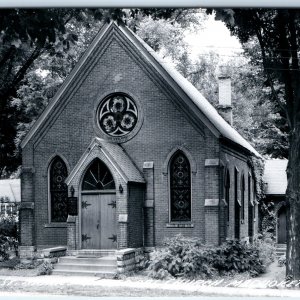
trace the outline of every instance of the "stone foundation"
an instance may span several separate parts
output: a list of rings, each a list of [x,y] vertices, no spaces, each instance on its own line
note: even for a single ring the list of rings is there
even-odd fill
[[[36,254],[36,253],[35,249],[36,250],[35,246],[19,246],[18,248],[19,256],[21,260],[24,259],[32,259],[34,258]]]

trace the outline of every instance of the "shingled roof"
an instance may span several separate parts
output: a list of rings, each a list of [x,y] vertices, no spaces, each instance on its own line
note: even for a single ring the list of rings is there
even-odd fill
[[[183,104],[188,105],[200,115],[202,119],[198,121],[206,123],[214,134],[221,138],[227,139],[249,151],[256,156],[260,157],[259,153],[232,127],[219,115],[217,111],[194,86],[169,64],[165,61],[148,45],[127,27],[122,24],[119,25],[115,22],[111,22],[104,25],[70,74],[64,82],[62,86],[54,97],[41,116],[36,122],[32,128],[22,141],[21,146],[23,148],[43,123],[47,116],[55,106],[64,92],[78,73],[92,52],[101,42],[107,32],[112,28],[124,37],[138,50],[141,55],[168,83],[180,96],[182,98]]]
[[[284,159],[272,159],[270,160],[266,160],[265,165],[263,180],[267,183],[266,194],[271,195],[285,195],[287,186],[287,180],[286,171],[288,160]]]

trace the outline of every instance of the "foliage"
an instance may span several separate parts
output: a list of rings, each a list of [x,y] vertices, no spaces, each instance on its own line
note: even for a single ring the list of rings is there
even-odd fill
[[[257,198],[257,201],[260,202],[265,198],[265,189],[266,185],[263,179],[264,171],[264,161],[260,158],[253,156],[252,156],[248,159],[248,163],[253,171],[253,173],[255,184],[255,194]]]
[[[18,223],[16,215],[11,215],[6,217],[1,215],[0,220],[0,259],[5,260],[9,259],[9,252],[13,250],[16,254],[17,253],[18,243]]]
[[[250,272],[253,277],[265,271],[265,266],[261,257],[260,251],[256,245],[246,244],[248,243],[235,240],[228,240],[219,247],[211,247],[203,245],[198,241],[194,239],[183,238],[179,235],[164,242],[164,247],[159,248],[152,253],[148,264],[149,276],[157,279],[161,279],[170,277],[199,278],[209,278],[217,274],[221,275],[246,272]]]
[[[259,234],[254,237],[253,244],[258,250],[260,254],[260,258],[262,259],[263,264],[267,266],[274,262],[276,255],[276,248],[274,239],[266,232],[267,233]]]
[[[288,182],[286,194],[287,210],[287,227],[288,231],[287,252],[287,276],[295,280],[300,280],[300,270],[297,266],[300,258],[300,249],[298,243],[300,236],[299,226],[300,206],[300,188],[299,184],[300,180],[300,101],[300,79],[299,75],[300,65],[299,61],[300,43],[300,38],[299,34],[300,26],[300,9],[259,9],[237,9],[217,10],[218,17],[222,19],[233,34],[237,36],[243,44],[254,38],[259,43],[261,62],[264,70],[265,80],[271,92],[271,100],[280,108],[286,118],[289,143],[288,154],[287,180]]]
[[[21,140],[30,129],[35,121],[57,90],[102,25],[112,19],[121,22],[126,22],[130,28],[137,31],[140,25],[143,31],[147,35],[145,28],[158,27],[154,24],[163,23],[167,30],[163,30],[163,34],[157,39],[171,51],[176,52],[170,45],[175,45],[174,40],[181,41],[176,35],[182,36],[182,32],[192,24],[194,26],[199,25],[198,10],[194,9],[167,8],[163,9],[73,9],[49,8],[47,9],[18,9],[0,10],[0,100],[0,178],[7,178],[20,166],[21,156],[19,145]],[[173,25],[176,29],[170,39],[167,33],[173,31]],[[166,38],[170,43],[162,43]]]
[[[53,268],[53,264],[51,262],[45,261],[43,263],[38,266],[38,274],[36,275],[50,275],[52,272]]]
[[[283,255],[279,257],[278,262],[278,266],[281,267],[285,265],[286,265],[286,255]]]
[[[14,267],[14,269],[18,270],[19,269],[35,269],[40,266],[43,262],[40,260],[33,260],[29,261],[27,262],[29,263],[21,262]]]
[[[212,256],[212,261],[213,267],[217,269],[221,274],[228,273],[228,272],[233,273],[249,272],[253,277],[257,276],[265,271],[265,266],[260,256],[260,253],[256,246],[245,242],[240,241],[236,240],[228,240],[213,251]]]
[[[277,239],[276,238],[276,229],[277,219],[274,208],[275,208],[274,203],[269,201],[261,201],[259,206],[261,225],[260,223],[260,228],[262,232],[265,237],[269,237],[273,240]]]

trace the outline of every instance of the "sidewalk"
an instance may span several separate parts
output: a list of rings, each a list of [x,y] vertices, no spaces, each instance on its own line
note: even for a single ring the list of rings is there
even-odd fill
[[[200,281],[195,281],[185,282],[178,280],[161,281],[153,280],[140,280],[129,278],[123,280],[101,279],[94,277],[66,276],[52,275],[50,276],[24,277],[12,276],[0,276],[0,297],[2,292],[7,293],[11,292],[18,293],[32,293],[52,295],[96,296],[123,296],[127,297],[134,296],[150,297],[154,296],[158,297],[165,296],[234,296],[245,297],[249,296],[262,297],[266,296],[275,297],[300,297],[300,290],[279,289],[249,288],[245,284],[245,287],[225,287],[203,286]]]

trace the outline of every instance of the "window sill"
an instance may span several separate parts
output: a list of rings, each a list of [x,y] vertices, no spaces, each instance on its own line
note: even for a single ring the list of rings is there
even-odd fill
[[[194,228],[194,224],[193,223],[189,223],[173,222],[175,223],[171,222],[173,223],[167,223],[166,226],[168,228]]]
[[[59,222],[55,223],[54,222],[52,223],[44,224],[44,228],[65,228],[67,227],[67,223],[63,222]]]

